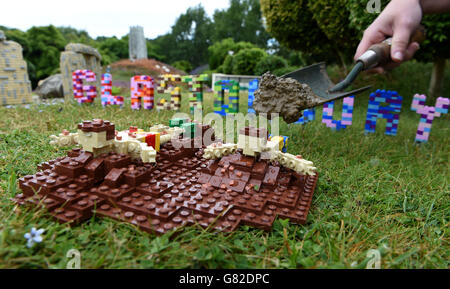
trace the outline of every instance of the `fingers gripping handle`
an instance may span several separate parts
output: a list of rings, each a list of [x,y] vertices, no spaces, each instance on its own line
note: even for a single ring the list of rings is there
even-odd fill
[[[358,58],[357,62],[362,62],[364,66],[364,70],[370,69],[378,66],[382,66],[386,64],[391,61],[390,53],[392,42],[392,38],[386,38],[383,42],[376,44],[372,45],[365,53]],[[411,37],[410,43],[415,42],[422,43],[425,39],[425,29],[421,24],[415,31]]]

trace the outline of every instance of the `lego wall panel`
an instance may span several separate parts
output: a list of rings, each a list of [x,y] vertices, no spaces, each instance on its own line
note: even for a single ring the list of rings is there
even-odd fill
[[[305,124],[314,120],[315,120],[316,113],[315,108],[310,108],[312,109],[306,109],[302,112],[303,114],[303,116],[299,118],[299,120],[294,123],[297,124]]]
[[[258,89],[259,85],[259,80],[257,79],[255,79],[249,82],[248,95],[248,113],[256,113],[254,109],[253,110],[253,105],[255,97],[254,94],[257,89]]]
[[[96,82],[96,74],[92,71],[82,69],[84,70],[77,70],[72,73],[73,92],[74,97],[79,104],[86,103],[92,103],[97,96],[97,89],[95,85],[85,85],[84,82]]]
[[[343,99],[343,105],[342,116],[340,120],[334,120],[333,118],[334,102],[328,102],[323,105],[322,123],[325,123],[327,127],[331,128],[333,130],[339,130],[344,129],[348,126],[352,125],[353,112],[354,104],[354,96],[350,96]]]
[[[382,118],[386,119],[387,123],[385,133],[387,135],[396,135],[399,122],[399,118],[403,99],[396,91],[377,90],[370,95],[368,108],[365,126],[365,133],[374,133],[376,128],[377,119]]]
[[[134,110],[138,110],[142,107],[141,103],[143,99],[144,105],[144,109],[152,109],[154,106],[154,83],[153,78],[147,75],[138,75],[131,78],[130,88],[131,90],[131,108]]]
[[[441,97],[438,98],[434,107],[425,105],[426,96],[424,95],[415,94],[413,100],[411,107],[412,110],[417,112],[421,116],[416,135],[415,140],[417,142],[427,142],[430,134],[432,125],[434,118],[439,117],[443,114],[448,113],[450,99]]]
[[[240,87],[238,82],[233,80],[221,80],[214,83],[214,112],[221,115],[224,115],[232,113],[239,113],[239,93]],[[228,96],[229,104],[225,104],[225,90],[228,90]]]
[[[193,112],[197,109],[203,109],[203,83],[207,81],[208,81],[209,78],[207,74],[204,74],[196,76],[194,75],[184,76],[182,77],[182,81],[188,83],[189,89],[189,101],[190,113],[195,113]]]
[[[116,96],[112,94],[112,76],[110,73],[106,73],[102,75],[101,86],[101,102],[103,107],[105,107],[111,105],[118,105],[122,107],[124,103],[124,97],[122,96]]]
[[[158,83],[157,92],[160,93],[170,94],[170,103],[163,99],[157,104],[157,110],[170,110],[179,111],[181,106],[181,89],[178,85],[182,79],[180,75],[165,74],[158,77]]]

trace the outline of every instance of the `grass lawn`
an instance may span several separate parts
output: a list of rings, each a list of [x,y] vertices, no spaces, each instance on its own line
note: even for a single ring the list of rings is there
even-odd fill
[[[173,113],[150,111],[131,111],[129,104],[123,109],[113,108],[103,109],[98,102],[93,106],[63,105],[44,107],[8,109],[0,107],[0,246],[0,268],[65,268],[68,261],[66,254],[72,248],[81,251],[81,268],[342,268],[365,268],[368,261],[367,254],[370,249],[380,249],[382,268],[449,268],[450,259],[449,124],[449,114],[435,119],[429,142],[420,146],[413,143],[420,116],[409,109],[414,92],[426,93],[429,76],[430,66],[411,63],[400,68],[389,76],[365,76],[359,81],[371,83],[377,88],[398,90],[404,99],[397,136],[384,136],[385,120],[379,120],[376,134],[364,135],[364,125],[368,100],[368,93],[356,97],[353,125],[342,131],[334,132],[321,123],[321,109],[317,109],[316,120],[303,126],[281,124],[281,134],[290,136],[288,150],[314,162],[320,175],[307,223],[303,226],[276,219],[271,233],[245,226],[230,234],[208,232],[196,227],[186,228],[174,237],[167,235],[156,237],[141,231],[130,225],[108,219],[96,218],[74,228],[58,224],[42,210],[25,210],[15,207],[10,200],[18,191],[17,178],[35,173],[37,164],[64,155],[67,148],[54,148],[48,144],[50,134],[55,134],[66,128],[74,131],[77,123],[84,119],[103,118],[115,122],[117,129],[124,129],[131,125],[147,128],[155,123],[166,123]],[[33,227],[45,229],[44,241],[28,249],[23,235]],[[207,110],[212,111],[212,95],[205,96]],[[449,97],[450,81],[447,73],[444,97]],[[241,110],[246,111],[245,99],[241,99]],[[187,102],[184,96],[183,110],[187,111]],[[330,69],[334,76],[338,75],[337,69]],[[335,115],[341,110],[338,105]]]

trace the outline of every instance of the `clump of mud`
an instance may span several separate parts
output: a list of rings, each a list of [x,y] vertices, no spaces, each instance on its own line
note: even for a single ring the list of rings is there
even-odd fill
[[[258,90],[255,93],[255,98],[253,106],[257,113],[266,113],[269,117],[271,113],[277,113],[288,123],[296,122],[302,115],[302,110],[313,107],[321,102],[323,100],[317,96],[307,84],[303,84],[291,78],[284,78],[278,77],[267,71],[261,78]]]

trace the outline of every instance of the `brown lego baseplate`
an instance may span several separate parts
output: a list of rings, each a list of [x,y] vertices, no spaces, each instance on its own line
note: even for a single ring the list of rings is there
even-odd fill
[[[197,224],[204,228],[211,228],[227,232],[235,230],[239,225],[248,225],[266,230],[270,230],[276,217],[288,218],[295,223],[303,224],[306,220],[318,178],[318,174],[311,176],[301,175],[276,163],[272,163],[242,155],[238,152],[224,157],[219,160],[209,160],[202,158],[203,149],[184,148],[176,149],[170,142],[162,145],[156,164],[134,161],[128,156],[114,153],[104,154],[94,158],[91,153],[76,149],[69,151],[67,157],[61,157],[38,166],[38,173],[20,178],[19,185],[23,193],[16,196],[13,200],[20,205],[36,205],[44,207],[61,223],[77,224],[91,218],[93,214],[131,223],[148,232],[161,234],[183,226]]]

